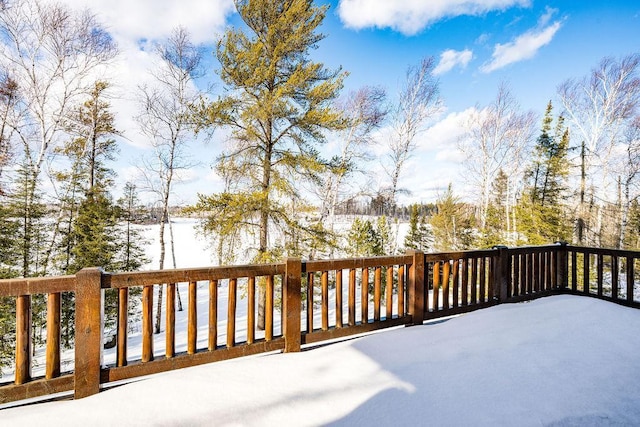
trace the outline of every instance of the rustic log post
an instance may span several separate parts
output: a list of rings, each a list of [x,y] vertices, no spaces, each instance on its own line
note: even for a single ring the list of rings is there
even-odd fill
[[[103,315],[101,282],[103,271],[99,268],[85,268],[76,274],[76,292],[75,345],[75,398],[78,399],[99,393],[100,384],[100,374],[102,347],[102,337]]]
[[[285,321],[283,327],[283,332],[285,339],[285,352],[299,352],[301,347],[301,284],[302,264],[300,258],[286,258],[284,293],[283,300],[283,308],[285,316]]]
[[[61,338],[61,329],[60,325],[61,311],[61,293],[49,293],[47,299],[47,319],[46,368],[45,379],[51,379],[60,376],[60,360]]]
[[[556,275],[557,273],[556,282],[556,287],[564,290],[568,288],[569,269],[568,262],[568,242],[560,241],[556,242],[560,247],[556,250],[557,256]]]
[[[424,273],[425,261],[424,252],[413,250],[408,250],[407,255],[412,257],[412,265],[409,267],[407,288],[408,296],[408,310],[412,318],[410,325],[422,325],[424,318],[424,310],[425,306],[424,301],[425,294],[424,281],[425,274]]]
[[[493,259],[492,265],[493,269],[492,275],[493,289],[493,299],[500,303],[506,301],[508,298],[509,287],[511,282],[510,271],[510,254],[507,246],[500,245],[492,247],[497,251],[497,255]]]
[[[15,364],[16,368],[15,375],[15,385],[21,385],[31,380],[31,341],[32,337],[31,332],[32,319],[31,300],[31,295],[21,295],[16,298],[16,345]]]

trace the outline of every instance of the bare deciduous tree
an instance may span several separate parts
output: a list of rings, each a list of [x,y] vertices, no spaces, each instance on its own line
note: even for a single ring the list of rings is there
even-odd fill
[[[401,191],[398,184],[404,164],[411,156],[417,147],[416,137],[424,128],[426,122],[442,109],[442,101],[439,94],[439,81],[433,77],[433,70],[435,66],[435,61],[433,57],[428,57],[423,59],[419,65],[409,67],[406,73],[406,79],[401,89],[397,106],[393,112],[392,119],[393,134],[389,141],[390,157],[390,165],[386,168],[391,182],[387,192],[390,205],[390,214],[394,214],[397,194]]]
[[[1,1],[0,6],[0,32],[2,36],[0,47],[0,67],[15,84],[15,95],[12,99],[12,111],[4,125],[10,126],[16,145],[22,148],[20,161],[24,168],[23,177],[30,183],[21,206],[25,239],[31,237],[32,217],[36,195],[39,190],[41,172],[46,163],[47,158],[65,135],[65,121],[72,107],[79,104],[82,97],[90,91],[101,68],[117,55],[116,46],[108,33],[103,29],[94,16],[87,11],[79,12],[73,11],[59,4],[45,4],[37,0],[21,0],[17,1]],[[37,249],[37,245],[25,244],[24,247]],[[31,255],[25,253],[25,260]]]
[[[503,171],[507,177],[507,185],[508,199],[515,201],[515,192],[516,178],[522,171],[522,159],[525,154],[533,135],[534,130],[535,116],[534,112],[521,112],[519,105],[511,93],[507,85],[503,83],[499,87],[496,97],[492,103],[482,109],[478,108],[467,124],[467,135],[460,141],[460,149],[466,154],[465,169],[469,182],[473,183],[478,189],[479,203],[479,224],[482,230],[486,227],[491,188],[499,173]],[[506,224],[506,230],[516,229],[513,224]],[[505,203],[507,211],[514,203]],[[511,218],[507,212],[506,218]]]
[[[588,239],[594,239],[594,244],[599,244],[601,239],[602,209],[598,209],[598,216],[594,236],[585,236],[585,224],[588,216],[586,195],[587,187],[592,186],[595,192],[592,196],[595,200],[611,201],[609,194],[616,194],[612,191],[608,191],[615,182],[615,176],[611,176],[612,157],[616,151],[625,122],[633,118],[640,102],[640,54],[631,54],[618,61],[610,57],[604,58],[597,67],[593,69],[589,75],[579,79],[570,79],[562,83],[558,88],[558,94],[571,125],[573,134],[581,144],[580,165],[580,192],[577,223],[577,241],[582,244]]]
[[[345,192],[344,188],[347,179],[358,173],[363,171],[363,164],[371,159],[368,149],[374,142],[372,133],[381,126],[387,115],[387,110],[385,105],[386,93],[383,88],[366,86],[354,92],[337,104],[337,108],[341,111],[347,121],[346,127],[339,132],[340,154],[333,157],[329,162],[320,190],[321,207],[319,221],[325,224],[329,230],[333,232],[333,225],[335,221],[335,210]]]
[[[190,108],[197,100],[199,95],[192,80],[201,74],[201,55],[198,47],[191,43],[188,32],[183,28],[177,27],[166,43],[157,47],[157,52],[160,58],[159,64],[151,73],[153,77],[152,86],[145,86],[140,88],[140,113],[136,118],[142,132],[149,140],[154,151],[153,159],[145,160],[143,170],[147,185],[147,190],[156,194],[161,207],[159,239],[160,252],[159,269],[163,269],[165,265],[166,244],[165,239],[165,225],[169,223],[171,252],[173,256],[173,267],[177,268],[173,243],[173,233],[169,216],[170,199],[178,172],[187,169],[192,165],[189,161],[185,152],[189,136],[193,135],[194,127],[190,115]],[[162,287],[160,288],[156,315],[155,333],[160,333]]]

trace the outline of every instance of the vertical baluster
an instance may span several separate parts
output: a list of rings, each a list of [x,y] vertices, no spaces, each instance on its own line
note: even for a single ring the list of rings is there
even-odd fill
[[[515,254],[512,259],[513,273],[512,280],[513,278],[513,283],[511,289],[511,296],[517,297],[516,296],[520,295],[519,289],[520,285],[520,265],[521,255]]]
[[[469,271],[468,267],[469,259],[464,257],[461,261],[461,279],[462,293],[461,297],[462,301],[461,302],[462,306],[467,306],[469,303]]]
[[[574,293],[578,291],[578,253],[575,251],[571,251],[571,289]]]
[[[361,323],[364,324],[368,323],[369,319],[368,300],[369,302],[369,271],[366,267],[362,269],[362,273],[361,296]]]
[[[28,382],[31,378],[31,319],[32,315],[31,306],[31,295],[21,295],[16,298],[16,357],[15,362],[16,366],[15,377],[15,384],[19,385]]]
[[[374,321],[376,322],[380,320],[381,298],[381,267],[377,266],[374,270]]]
[[[541,270],[541,274],[544,276],[541,282],[543,285],[542,291],[550,289],[550,276],[549,272],[551,267],[550,263],[549,252],[545,251],[540,254],[541,258],[542,265]]]
[[[314,301],[314,273],[310,271],[307,275],[307,332],[313,332],[313,323]]]
[[[436,312],[439,310],[439,304],[440,282],[440,263],[441,262],[437,261],[433,263],[433,311]]]
[[[118,307],[117,330],[117,343],[116,366],[120,367],[127,365],[127,349],[128,327],[128,310],[129,288],[126,287],[118,289]]]
[[[590,293],[590,256],[591,255],[586,252],[584,252],[583,257],[583,291],[586,295]]]
[[[237,286],[237,278],[230,278],[228,286],[228,299],[227,322],[227,347],[230,348],[235,346],[235,336],[236,308]]]
[[[247,329],[247,343],[250,344],[254,343],[255,339],[255,289],[256,291],[255,277],[248,277],[248,306]]]
[[[617,301],[619,294],[618,296],[619,285],[618,280],[619,282],[619,269],[618,256],[612,255],[611,258],[611,265],[612,287],[612,298]]]
[[[626,293],[626,299],[629,303],[634,301],[634,268],[635,258],[631,256],[627,256],[627,265],[626,272],[627,276]]]
[[[405,266],[401,264],[398,268],[398,274],[397,272],[398,280],[397,291],[397,295],[398,317],[404,317],[405,313]]]
[[[197,281],[190,281],[188,287],[188,317],[187,336],[188,334],[187,351],[188,354],[195,354],[197,345]]]
[[[280,275],[280,331],[280,335],[284,337],[284,329],[286,322],[285,307],[284,307],[286,295],[285,292],[286,274]]]
[[[525,254],[521,254],[518,258],[519,258],[519,262],[518,263],[520,271],[519,288],[519,293],[520,295],[524,295],[527,293],[526,288],[526,256]]]
[[[540,292],[540,257],[538,257],[538,254],[531,254],[531,262],[532,260],[531,270],[533,282],[531,285],[533,292]]]
[[[165,350],[166,358],[172,358],[175,354],[175,311],[176,289],[175,283],[168,283],[166,289],[166,318],[165,343],[166,341]]]
[[[142,319],[142,362],[147,362],[153,360],[153,319],[152,315],[153,303],[153,286],[148,285],[143,287],[142,304],[143,308]]]
[[[452,276],[453,300],[453,308],[457,308],[459,305],[459,264],[460,262],[458,258],[453,261]]]
[[[273,339],[274,321],[274,281],[273,276],[266,276],[266,300],[265,327],[265,340],[269,341]]]
[[[487,258],[483,257],[480,260],[480,273],[479,271],[480,279],[480,289],[479,302],[484,302],[488,299],[486,284],[487,286],[487,275],[486,266]]]
[[[336,328],[343,328],[343,297],[342,274],[342,270],[335,270],[335,285],[336,321]]]
[[[356,269],[349,269],[349,303],[348,301],[349,309],[349,326],[354,326],[356,323]]]
[[[603,256],[602,254],[597,254],[597,295],[602,297],[603,293]]]
[[[473,305],[477,304],[478,284],[478,258],[474,257],[472,260],[471,277],[471,304]]]
[[[209,301],[208,324],[208,350],[211,351],[215,350],[217,347],[217,339],[218,333],[217,322],[218,324],[217,315],[218,291],[218,280],[209,280]],[[248,329],[248,332],[252,329]],[[251,312],[248,313],[251,315]]]
[[[61,332],[60,326],[61,308],[61,293],[50,293],[47,297],[47,320],[46,324],[47,330],[46,357],[46,368],[45,379],[51,379],[60,376],[60,354]]]
[[[321,326],[324,331],[328,330],[328,319],[329,303],[328,280],[328,272],[324,270],[321,274],[321,318]]]
[[[442,281],[443,295],[443,309],[448,310],[450,307],[450,270],[451,266],[449,260],[446,260],[443,264],[443,277]]]
[[[386,283],[386,299],[385,316],[387,320],[393,319],[393,293],[394,275],[393,266],[387,266]]]
[[[549,254],[550,266],[548,276],[549,289],[556,289],[561,287],[562,282],[558,282],[558,276],[559,278],[558,272],[560,256],[560,251],[550,251]]]

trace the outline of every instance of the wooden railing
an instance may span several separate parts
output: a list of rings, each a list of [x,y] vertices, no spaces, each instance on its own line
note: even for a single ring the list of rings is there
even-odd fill
[[[103,385],[159,372],[242,356],[273,351],[296,352],[304,345],[399,325],[420,325],[425,320],[458,314],[506,302],[515,302],[561,293],[582,294],[640,308],[637,281],[640,252],[584,248],[558,244],[547,246],[514,248],[498,247],[488,250],[425,254],[415,251],[399,256],[312,261],[293,259],[271,264],[120,273],[106,273],[97,268],[84,269],[73,276],[0,280],[0,297],[14,298],[16,314],[16,348],[13,381],[0,384],[0,403],[72,391],[76,399],[97,393]],[[44,372],[32,377],[34,362],[32,343],[32,295],[46,295],[46,346],[34,353],[44,353]],[[75,300],[75,329],[74,352],[68,363],[62,360],[66,353],[61,350],[61,296],[63,292],[73,293]],[[117,320],[115,330],[115,353],[112,360],[105,360],[103,341],[104,291],[117,293]],[[153,334],[154,289],[164,286],[164,334]],[[141,290],[141,333],[130,336],[130,295],[134,289]],[[186,312],[176,317],[176,290],[179,285],[186,293]],[[257,294],[265,294],[264,329],[257,328]],[[183,329],[187,332],[183,340],[176,332]],[[185,328],[177,328],[177,321],[187,323]],[[197,312],[206,306],[206,314]]]

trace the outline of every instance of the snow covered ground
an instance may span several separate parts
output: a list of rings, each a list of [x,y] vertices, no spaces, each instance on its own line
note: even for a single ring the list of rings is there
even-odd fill
[[[286,425],[305,426],[328,425],[463,425],[580,426],[640,424],[640,364],[637,359],[640,345],[640,311],[589,298],[576,296],[554,296],[527,303],[503,305],[416,327],[394,329],[293,354],[270,354],[216,363],[161,374],[108,390],[83,400],[54,402],[0,410],[0,424],[16,426],[51,425],[80,426],[93,425],[208,425],[227,426],[250,425]]]

